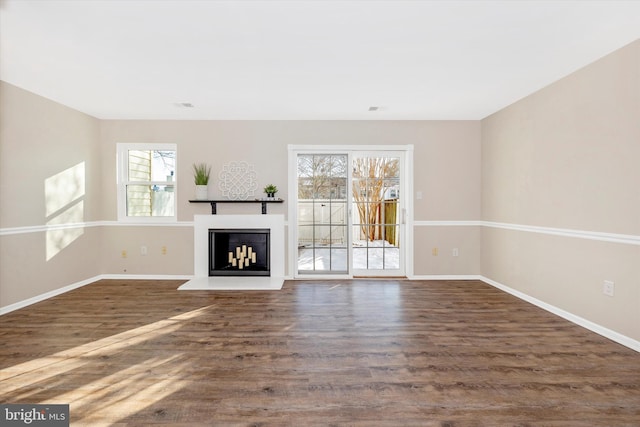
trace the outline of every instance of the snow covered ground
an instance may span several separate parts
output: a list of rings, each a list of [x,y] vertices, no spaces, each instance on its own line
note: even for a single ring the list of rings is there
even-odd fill
[[[355,241],[353,250],[354,262],[354,269],[368,269],[372,270],[381,269],[399,269],[399,248],[392,245],[386,241],[378,240],[373,242],[359,241]],[[315,271],[347,271],[347,259],[348,251],[346,247],[338,248],[334,247],[332,248],[325,248],[319,247],[314,250],[309,248],[300,248],[298,256],[298,271],[313,271],[315,262]]]

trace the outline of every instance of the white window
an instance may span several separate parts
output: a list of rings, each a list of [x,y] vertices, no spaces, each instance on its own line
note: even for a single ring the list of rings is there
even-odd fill
[[[177,146],[173,144],[117,144],[118,180],[118,220],[135,221],[163,221],[175,221],[177,216],[176,200],[177,176],[176,172],[177,156]]]

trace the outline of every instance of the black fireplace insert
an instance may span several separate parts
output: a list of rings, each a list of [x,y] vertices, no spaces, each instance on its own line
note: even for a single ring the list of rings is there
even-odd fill
[[[209,276],[270,276],[270,229],[209,229]]]

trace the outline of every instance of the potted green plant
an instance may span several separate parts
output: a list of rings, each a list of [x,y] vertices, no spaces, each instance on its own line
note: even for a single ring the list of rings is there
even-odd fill
[[[194,181],[196,186],[196,200],[208,200],[208,184],[210,176],[211,167],[204,163],[193,164],[194,177]]]
[[[268,184],[270,185],[265,186],[263,190],[266,194],[267,194],[268,198],[274,198],[278,190],[276,186],[272,184]]]

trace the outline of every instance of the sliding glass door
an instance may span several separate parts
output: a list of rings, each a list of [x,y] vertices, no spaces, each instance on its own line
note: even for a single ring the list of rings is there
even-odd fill
[[[354,277],[405,276],[404,225],[403,181],[404,167],[404,151],[377,151],[349,150],[345,152],[297,152],[294,159],[296,171],[295,182],[296,193],[294,217],[295,235],[293,242],[297,245],[297,256],[295,260],[295,273],[297,277],[309,275],[325,275]]]

